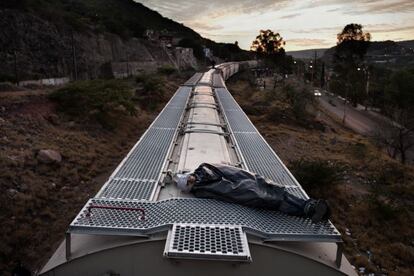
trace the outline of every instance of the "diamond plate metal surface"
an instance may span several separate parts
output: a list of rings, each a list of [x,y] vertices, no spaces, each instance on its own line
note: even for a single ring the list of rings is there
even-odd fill
[[[171,258],[207,259],[214,260],[250,261],[251,259],[246,236],[241,227],[234,226],[179,224],[174,224],[172,228],[169,232],[164,252],[164,256]]]
[[[333,242],[340,241],[340,235],[330,222],[312,223],[310,219],[286,215],[276,211],[257,209],[210,199],[182,198],[170,199],[156,202],[146,201],[111,200],[94,198],[90,200],[70,225],[70,231],[74,233],[85,233],[106,234],[115,233],[119,235],[144,235],[167,230],[172,225],[178,223],[241,226],[245,232],[262,237],[275,240],[298,241],[328,241]],[[92,215],[88,211],[88,205],[130,208],[144,208],[146,220],[140,220],[140,212],[111,209],[95,209]]]
[[[96,196],[102,198],[125,199],[134,200],[145,199],[150,200],[157,186],[161,171],[163,167],[172,143],[177,132],[177,128],[186,105],[189,96],[192,89],[189,87],[180,87],[146,132],[143,135],[138,142],[128,154]]]

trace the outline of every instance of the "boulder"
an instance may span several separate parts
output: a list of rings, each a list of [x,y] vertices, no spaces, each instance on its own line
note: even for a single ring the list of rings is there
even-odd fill
[[[37,159],[41,162],[46,164],[55,163],[60,163],[62,160],[60,153],[54,150],[48,149],[43,149],[45,150],[40,150],[37,155]]]
[[[14,198],[18,193],[19,192],[15,189],[10,188],[10,189],[7,190],[7,192],[10,198]]]

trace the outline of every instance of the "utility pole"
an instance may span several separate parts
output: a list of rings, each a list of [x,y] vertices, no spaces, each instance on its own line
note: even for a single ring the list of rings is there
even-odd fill
[[[367,103],[365,105],[365,110],[369,109],[368,108],[369,91],[370,81],[370,76],[369,67],[367,67],[366,70],[366,89]]]
[[[129,56],[128,49],[126,49],[126,63],[127,79],[130,75],[129,60]]]
[[[78,74],[77,63],[76,54],[76,50],[74,42],[74,35],[72,30],[72,40],[71,38],[72,46],[72,50],[73,66],[74,80],[78,80]]]
[[[314,59],[312,71],[312,86],[314,86],[314,75],[316,67],[317,53],[318,52],[314,51]]]
[[[311,65],[309,66],[311,70],[311,84],[313,88],[314,84],[314,82],[313,84],[314,80],[314,66],[316,66],[312,63],[312,59],[311,61]]]
[[[15,78],[15,82],[17,86],[19,84],[18,75],[17,57],[17,52],[18,51],[14,50],[14,64]]]
[[[325,86],[325,66],[324,62],[322,62],[321,75],[320,83],[320,87],[323,89]]]

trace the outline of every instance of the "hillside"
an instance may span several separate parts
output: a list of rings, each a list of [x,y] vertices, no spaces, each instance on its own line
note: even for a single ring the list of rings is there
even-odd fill
[[[395,65],[396,66],[402,65],[403,66],[409,66],[414,65],[414,40],[404,41],[389,41],[373,41],[370,46],[366,55],[368,60],[373,63],[384,64],[391,66]],[[335,46],[330,48],[324,49],[313,49],[297,51],[290,51],[286,53],[294,58],[301,59],[313,59],[316,51],[317,58],[322,58],[325,62],[330,63],[335,50]]]
[[[0,4],[0,8],[10,8],[26,12],[31,13],[56,24],[67,24],[78,31],[86,30],[88,27],[93,26],[96,32],[101,32],[105,31],[127,37],[143,37],[145,30],[147,29],[172,31],[181,37],[187,37],[193,39],[201,39],[200,35],[191,29],[179,23],[164,17],[157,12],[150,9],[139,3],[129,0],[56,0],[52,1],[48,0],[5,0]]]
[[[89,79],[125,76],[166,66],[194,68],[203,60],[203,46],[209,47],[215,56],[224,60],[231,57],[242,59],[247,54],[234,44],[224,44],[205,39],[188,27],[169,19],[133,0],[49,0],[7,0],[0,2],[0,81],[10,81],[15,82],[25,80],[68,77],[72,79]],[[184,51],[174,46],[180,46],[194,49],[191,51]]]
[[[289,51],[288,50],[287,55],[291,55],[293,58],[298,59],[313,59],[316,51],[317,58],[322,56],[325,52],[328,49],[323,48],[318,49],[301,50],[297,51]]]

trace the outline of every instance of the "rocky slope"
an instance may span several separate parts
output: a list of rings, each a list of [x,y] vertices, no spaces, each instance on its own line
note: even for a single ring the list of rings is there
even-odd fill
[[[88,79],[102,77],[111,77],[112,71],[112,63],[122,63],[131,70],[138,70],[153,69],[165,65],[174,66],[174,56],[171,58],[163,47],[158,42],[150,41],[140,38],[133,38],[123,39],[118,35],[107,32],[96,32],[91,28],[81,31],[75,31],[69,25],[52,23],[33,14],[15,10],[6,9],[0,11],[0,79],[6,80],[17,79],[22,80],[44,78],[55,78],[67,76],[74,79],[77,74],[78,79]],[[195,62],[191,61],[186,63],[181,62],[182,67],[191,67]]]

